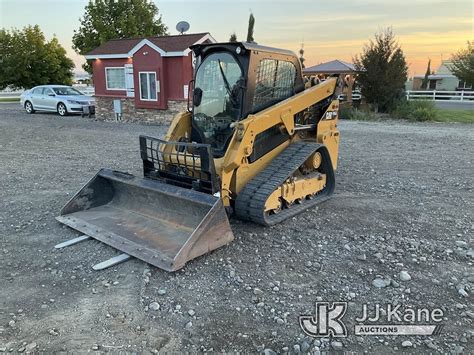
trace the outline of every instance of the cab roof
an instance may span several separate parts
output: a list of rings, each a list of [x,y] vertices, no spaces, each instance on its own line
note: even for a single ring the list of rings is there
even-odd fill
[[[239,46],[245,48],[246,50],[253,51],[265,52],[279,54],[296,57],[295,53],[289,50],[260,45],[256,43],[252,42],[220,42],[218,43],[213,43],[197,44],[190,47],[192,50],[197,49],[206,48],[210,48],[227,47],[232,46],[237,47]]]

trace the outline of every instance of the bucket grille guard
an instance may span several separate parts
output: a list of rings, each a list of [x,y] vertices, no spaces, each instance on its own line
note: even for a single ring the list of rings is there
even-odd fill
[[[220,185],[218,177],[216,173],[213,157],[212,147],[208,144],[185,142],[178,142],[166,141],[152,137],[142,135],[139,137],[140,145],[141,157],[143,161],[144,177],[162,181],[168,184],[204,192],[210,194],[214,194],[220,190]]]

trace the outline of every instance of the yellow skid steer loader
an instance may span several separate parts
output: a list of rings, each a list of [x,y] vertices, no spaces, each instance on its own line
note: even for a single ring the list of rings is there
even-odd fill
[[[167,271],[174,271],[183,267],[186,262],[232,241],[233,237],[227,215],[233,213],[239,218],[264,225],[278,223],[326,199],[332,194],[335,184],[334,171],[337,165],[339,137],[337,126],[339,105],[337,98],[341,81],[335,76],[317,84],[304,81],[299,60],[292,52],[253,44],[236,42],[195,45],[191,48],[196,59],[196,69],[192,96],[187,111],[176,116],[163,140],[146,136],[139,137],[144,177],[139,178],[124,172],[102,169],[65,205],[57,220],[91,237]]]

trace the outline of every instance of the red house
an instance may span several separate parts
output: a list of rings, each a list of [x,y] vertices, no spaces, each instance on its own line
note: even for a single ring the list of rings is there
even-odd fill
[[[188,90],[188,85],[193,76],[193,56],[189,47],[195,44],[211,42],[216,42],[209,33],[179,35],[115,40],[109,41],[89,52],[84,58],[92,61],[96,103],[96,117],[103,120],[146,121],[161,123],[167,123],[171,121],[175,114],[186,109]]]

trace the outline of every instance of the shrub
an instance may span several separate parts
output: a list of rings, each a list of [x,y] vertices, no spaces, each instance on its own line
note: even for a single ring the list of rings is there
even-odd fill
[[[354,108],[349,105],[341,105],[339,116],[340,119],[355,120],[361,121],[372,120],[376,119],[376,117],[373,113],[368,111],[360,110]]]
[[[422,121],[435,120],[437,116],[437,110],[433,101],[421,100],[411,101],[403,100],[396,105],[395,109],[392,113],[393,117],[403,119],[414,121]]]

